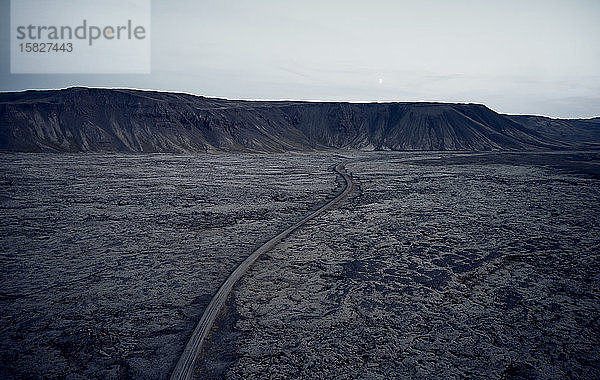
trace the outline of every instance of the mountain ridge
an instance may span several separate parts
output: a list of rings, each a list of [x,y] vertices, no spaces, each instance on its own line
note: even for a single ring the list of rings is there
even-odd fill
[[[136,90],[73,87],[60,90],[34,90],[0,93],[0,150],[30,152],[204,152],[227,151],[270,152],[340,149],[379,150],[463,150],[467,151],[516,150],[595,149],[600,147],[600,118],[586,119],[555,119],[539,116],[499,114],[482,104],[471,103],[415,102],[373,102],[369,103],[296,101],[232,100],[206,97],[183,93]]]

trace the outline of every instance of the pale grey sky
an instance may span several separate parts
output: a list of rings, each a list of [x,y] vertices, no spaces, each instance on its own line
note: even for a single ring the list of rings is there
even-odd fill
[[[169,90],[226,98],[373,101],[415,101],[478,102],[504,113],[540,114],[556,117],[589,117],[600,114],[600,0],[445,0],[293,1],[271,0],[242,1],[218,0],[152,0],[152,73],[147,75],[11,75],[9,53],[10,1],[0,0],[1,37],[0,86],[1,91],[46,88],[60,88],[74,85]]]

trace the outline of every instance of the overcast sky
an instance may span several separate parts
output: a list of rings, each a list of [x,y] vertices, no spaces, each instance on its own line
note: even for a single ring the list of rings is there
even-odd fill
[[[152,0],[152,74],[133,75],[10,75],[9,47],[10,14],[8,0],[0,0],[1,39],[0,90],[60,88],[74,85],[169,90],[227,98],[374,101],[413,101],[478,102],[504,113],[539,114],[557,117],[587,117],[600,116],[600,0],[432,0],[298,1]]]

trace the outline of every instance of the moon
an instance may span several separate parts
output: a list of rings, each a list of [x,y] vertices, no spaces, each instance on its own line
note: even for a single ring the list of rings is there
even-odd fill
[[[379,85],[382,85],[383,81],[382,77],[381,79],[380,77],[378,80]]]

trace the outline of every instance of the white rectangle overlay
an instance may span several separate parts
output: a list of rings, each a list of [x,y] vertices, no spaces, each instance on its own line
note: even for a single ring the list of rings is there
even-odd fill
[[[11,0],[11,45],[11,73],[16,74],[128,74],[132,73],[149,74],[151,69],[151,59],[150,0]]]

